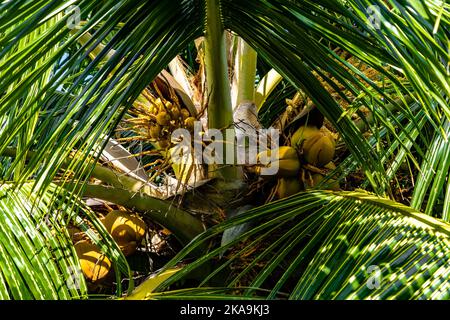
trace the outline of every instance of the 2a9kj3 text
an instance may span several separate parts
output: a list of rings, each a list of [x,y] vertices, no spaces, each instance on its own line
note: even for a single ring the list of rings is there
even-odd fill
[[[215,314],[234,316],[238,315],[243,316],[247,315],[252,316],[256,316],[261,317],[270,315],[270,310],[269,305],[263,304],[225,304],[222,306],[205,306],[188,304],[181,307],[180,310],[180,315],[188,315],[205,316],[210,319]]]

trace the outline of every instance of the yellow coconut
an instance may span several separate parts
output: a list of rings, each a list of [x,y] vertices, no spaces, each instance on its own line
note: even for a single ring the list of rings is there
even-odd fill
[[[277,152],[277,158],[281,160],[287,160],[291,159],[298,160],[298,158],[297,151],[293,148],[289,146],[282,146],[274,150],[275,151]]]
[[[287,146],[281,146],[281,147],[271,150],[270,149],[262,152],[257,155],[257,160],[260,165],[265,167],[269,169],[273,166],[275,167],[274,169],[278,168],[276,172],[269,171],[271,176],[275,174],[278,177],[293,177],[297,175],[300,169],[300,162],[296,151],[294,148]],[[260,167],[256,169],[257,173],[263,173]]]
[[[160,137],[161,131],[161,126],[159,124],[155,123],[153,124],[151,124],[149,131],[151,137],[155,139]]]
[[[88,280],[94,283],[98,283],[107,277],[111,270],[112,265],[110,260],[100,251],[99,247],[85,240],[83,240],[75,244],[76,253],[80,261],[81,268],[84,276]]]
[[[187,129],[192,130],[194,129],[194,127],[196,119],[195,117],[188,117],[184,120],[184,124]]]
[[[166,112],[164,111],[160,111],[156,116],[156,121],[159,125],[164,126],[165,126],[169,125],[171,120],[172,120],[171,116]]]
[[[334,157],[335,153],[335,143],[332,137],[328,134],[321,132],[318,138],[309,140],[304,142],[303,149],[303,155],[306,161],[311,164],[317,166],[321,167],[325,165],[331,161]]]
[[[190,113],[186,108],[182,108],[180,112],[182,120],[186,120],[189,116],[190,118]]]
[[[170,110],[170,113],[172,117],[172,119],[178,119],[180,116],[180,108],[179,110],[176,106],[172,106],[169,110]]]
[[[272,161],[285,160],[298,160],[297,150],[289,146],[281,146],[281,147],[273,149],[269,149],[265,151],[261,152],[257,155],[257,161],[263,164],[266,164]]]
[[[333,159],[335,152],[335,142],[331,133],[325,128],[320,129],[320,130],[313,126],[302,126],[294,133],[291,139],[291,145],[301,151],[305,160],[310,164],[321,167],[328,163]]]
[[[299,180],[295,178],[280,178],[278,181],[277,186],[276,193],[279,199],[283,198],[288,197],[301,191],[302,187],[302,186]]]
[[[291,138],[291,146],[295,148],[297,148],[301,147],[304,143],[312,138],[314,138],[318,133],[319,135],[320,131],[317,127],[313,126],[300,126],[294,133]]]
[[[297,176],[300,169],[300,163],[298,159],[290,159],[288,160],[279,160],[278,162],[274,162],[273,165],[276,166],[278,165],[278,171],[277,176],[282,177],[293,177]]]
[[[128,242],[134,241],[138,243],[142,240],[145,234],[146,226],[144,221],[136,215],[130,214],[128,212],[124,211],[115,210],[110,212],[106,216],[104,220],[104,225],[108,231],[116,241],[116,242],[124,244]]]

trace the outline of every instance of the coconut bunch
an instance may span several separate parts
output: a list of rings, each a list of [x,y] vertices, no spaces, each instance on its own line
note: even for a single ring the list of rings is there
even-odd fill
[[[123,121],[122,131],[128,130],[136,133],[137,136],[120,140],[142,140],[152,142],[158,149],[165,149],[170,146],[171,133],[178,128],[184,128],[192,131],[194,127],[194,123],[197,119],[192,116],[187,108],[182,107],[175,93],[170,95],[170,100],[163,97],[155,83],[154,85],[155,91],[157,92],[157,96],[148,89],[145,89],[133,104],[132,108],[128,112],[131,117]]]
[[[101,219],[106,229],[112,236],[125,256],[129,256],[135,252],[137,248],[144,238],[146,230],[146,224],[141,218],[134,214],[129,213],[125,211],[113,210]],[[70,232],[73,241],[77,241],[74,246],[78,257],[83,275],[91,284],[98,284],[102,282],[110,276],[112,268],[112,264],[109,258],[103,253],[99,247],[88,240],[87,237],[79,232]]]
[[[121,125],[117,131],[120,132],[131,132],[135,134],[130,137],[122,137],[115,139],[121,142],[127,142],[144,141],[154,146],[152,150],[141,151],[133,156],[154,155],[160,156],[156,160],[143,166],[144,168],[152,167],[152,173],[151,180],[157,177],[164,171],[169,170],[174,174],[179,183],[176,185],[176,189],[183,190],[188,186],[195,185],[197,181],[203,180],[205,176],[204,168],[193,163],[193,155],[189,155],[183,154],[185,161],[181,164],[172,161],[172,154],[178,155],[177,150],[177,141],[172,141],[172,133],[178,129],[187,129],[192,134],[194,130],[195,122],[202,117],[203,113],[199,113],[194,116],[195,111],[195,107],[189,108],[189,106],[185,107],[184,100],[178,98],[177,94],[171,86],[159,81],[153,81],[149,87],[143,90],[128,112],[126,119],[122,120]]]
[[[257,159],[259,165],[256,170],[257,174],[264,175],[262,168],[265,167],[275,166],[279,168],[275,175],[269,175],[265,178],[274,177],[278,180],[275,189],[275,193],[278,198],[284,198],[303,190],[317,186],[324,178],[328,171],[335,169],[332,159],[334,158],[336,144],[333,134],[325,127],[319,128],[312,126],[300,126],[291,137],[290,146],[282,146],[273,150],[269,150],[259,153]],[[335,181],[330,181],[329,186],[330,189],[339,189],[339,184]]]
[[[314,126],[308,126],[304,125],[297,129],[291,137],[291,146],[297,150],[302,156],[305,162],[317,167],[323,167],[327,164],[334,158],[335,150],[335,141],[331,132],[324,126],[319,129]]]

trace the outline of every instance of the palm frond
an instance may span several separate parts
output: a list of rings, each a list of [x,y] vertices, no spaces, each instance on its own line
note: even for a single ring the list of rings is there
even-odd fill
[[[51,215],[48,225],[42,223],[51,211],[62,209],[73,218],[87,219],[96,230],[87,233],[109,253],[116,264],[116,278],[120,295],[120,272],[130,275],[126,260],[96,217],[77,213],[80,204],[77,197],[93,169],[97,159],[111,134],[129,107],[147,85],[193,40],[205,32],[205,2],[193,0],[160,1],[120,0],[99,3],[93,0],[19,0],[0,3],[0,154],[12,147],[18,150],[15,159],[3,167],[1,181],[14,179],[14,186],[2,185],[0,241],[1,255],[0,296],[6,298],[65,298],[86,296],[85,284],[78,290],[69,289],[63,282],[65,266],[78,267],[70,242],[65,238],[54,240],[52,228],[64,231],[67,216]],[[399,164],[407,156],[417,164],[416,156],[422,160],[422,174],[416,187],[413,205],[418,208],[427,202],[426,213],[435,212],[438,193],[448,180],[448,122],[450,118],[449,98],[449,5],[444,1],[431,0],[407,2],[390,0],[308,1],[254,0],[241,1],[221,0],[223,25],[241,37],[287,81],[307,94],[338,131],[352,154],[346,161],[353,168],[361,167],[375,194],[386,194]],[[362,193],[331,193],[315,191],[302,194],[258,208],[206,231],[181,252],[168,267],[220,235],[225,229],[247,222],[261,222],[253,228],[224,246],[216,248],[175,274],[164,285],[174,282],[207,263],[214,262],[216,267],[201,280],[200,289],[191,291],[193,295],[210,294],[220,296],[224,289],[211,289],[209,283],[225,272],[230,274],[224,286],[244,289],[245,296],[308,298],[446,298],[449,294],[448,284],[443,275],[449,270],[443,257],[449,253],[448,226],[406,207]],[[375,123],[363,120],[373,134],[368,140],[350,117],[351,111],[362,106],[370,111]],[[344,50],[381,74],[379,81],[370,78],[335,52],[338,48]],[[355,98],[348,111],[338,104],[324,85],[337,89],[339,84]],[[68,28],[66,10],[70,5],[78,6],[84,23],[74,29]],[[76,178],[73,188],[55,188],[51,183],[63,166],[70,174],[62,180]],[[380,29],[369,24],[367,8],[374,5],[379,9]],[[371,266],[378,268],[380,286],[367,286]],[[243,270],[228,269],[247,255],[253,258]],[[429,144],[424,128],[432,128],[433,143]],[[275,242],[268,237],[279,230],[283,231]],[[395,142],[388,146],[381,144],[386,137]],[[229,259],[225,262],[217,259],[225,252]],[[427,175],[435,172],[438,178],[433,182]],[[344,93],[339,92],[340,99],[349,100]],[[88,59],[95,50],[97,56],[92,60]],[[444,200],[450,197],[448,185]],[[34,185],[23,184],[33,178]],[[448,204],[443,211],[448,219]],[[265,263],[264,271],[259,268],[259,263]]]
[[[202,243],[210,241],[229,228],[248,221],[256,226],[225,246],[215,248],[209,253],[186,266],[162,284],[159,289],[172,285],[196,270],[207,270],[208,266],[214,266],[203,276],[198,288],[205,286],[210,291],[210,284],[222,281],[224,286],[238,289],[242,286],[246,286],[245,297],[262,294],[257,289],[270,290],[264,297],[273,299],[288,295],[289,299],[442,299],[450,296],[450,290],[446,276],[450,267],[444,257],[450,252],[450,226],[398,203],[362,192],[339,192],[311,191],[253,209],[243,215],[218,225],[200,235],[166,266],[172,266],[188,255],[190,251]],[[246,256],[248,261],[242,269],[234,270]],[[219,260],[219,256],[225,252],[226,259]],[[279,234],[278,238],[274,241],[274,234]]]
[[[425,212],[431,215],[439,199],[443,204],[443,219],[449,222],[449,206],[448,202],[450,201],[449,195],[444,192],[450,188],[448,181],[448,175],[450,164],[450,147],[447,139],[450,135],[450,124],[448,120],[445,120],[444,127],[445,133],[445,137],[438,133],[435,134],[426,155],[424,157],[420,172],[418,174],[417,180],[411,202],[411,206],[418,209],[422,208],[424,202],[427,196]]]

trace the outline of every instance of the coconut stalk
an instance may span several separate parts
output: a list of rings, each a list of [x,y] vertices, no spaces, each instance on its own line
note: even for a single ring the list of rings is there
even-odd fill
[[[157,223],[163,226],[172,232],[182,245],[186,245],[188,243],[199,234],[204,231],[204,227],[200,220],[174,205],[162,200],[151,197],[147,195],[133,192],[123,189],[98,185],[88,184],[83,189],[82,196],[90,197],[112,202],[119,205],[132,209],[145,215]],[[70,190],[76,185],[65,183],[64,186]]]
[[[222,130],[227,129],[233,129],[233,120],[231,96],[228,73],[226,37],[221,18],[220,0],[206,0],[206,25],[204,47],[205,45],[205,66],[207,81],[208,109],[208,128]],[[209,170],[210,177],[214,178],[218,178],[225,181],[232,181],[241,180],[242,176],[237,167],[233,166],[226,166],[210,165]],[[226,146],[224,142],[223,148],[224,152],[224,159],[226,159]],[[224,133],[225,141],[227,138]]]
[[[239,38],[237,46],[238,46],[236,57],[235,68],[235,74],[237,86],[237,91],[236,96],[235,107],[244,102],[254,102],[255,98],[255,84],[256,74],[257,54],[255,50],[250,46],[241,38]]]

